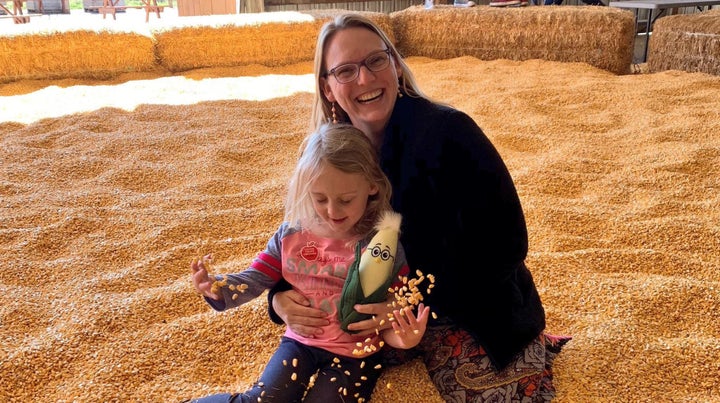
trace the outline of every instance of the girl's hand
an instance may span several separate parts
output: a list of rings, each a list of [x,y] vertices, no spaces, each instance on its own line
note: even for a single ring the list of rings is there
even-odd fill
[[[208,298],[215,300],[222,300],[223,298],[221,294],[213,291],[213,284],[215,283],[215,279],[209,275],[208,268],[212,259],[212,255],[208,254],[200,259],[195,259],[191,262],[192,280],[194,287],[198,293]]]
[[[392,329],[385,330],[383,333],[383,338],[388,345],[397,348],[408,349],[416,346],[421,340],[424,334],[429,316],[430,308],[421,303],[417,306],[417,317],[413,314],[411,306],[403,308],[403,312],[394,309],[393,314],[395,319],[392,323]]]

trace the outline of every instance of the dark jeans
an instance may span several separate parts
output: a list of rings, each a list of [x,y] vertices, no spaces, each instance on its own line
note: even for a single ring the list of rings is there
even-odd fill
[[[299,402],[338,403],[357,400],[361,397],[369,402],[373,390],[382,370],[379,366],[381,354],[376,354],[362,359],[340,356],[318,348],[307,346],[287,337],[282,337],[279,347],[270,359],[260,378],[250,389],[243,393],[228,393],[213,395],[190,401],[194,403],[256,403],[260,401],[265,403],[274,402],[282,403]],[[314,377],[314,383],[310,380]]]

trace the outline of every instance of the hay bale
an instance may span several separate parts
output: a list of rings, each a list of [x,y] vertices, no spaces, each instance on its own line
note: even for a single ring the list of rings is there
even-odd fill
[[[720,75],[720,8],[699,13],[674,15],[661,18],[655,22],[649,44],[648,53],[648,68],[652,73],[667,70],[679,70],[691,72],[702,72],[716,75]]]
[[[326,21],[341,13],[347,13],[347,10],[313,10],[304,12],[279,12],[253,13],[229,16],[195,17],[186,17],[172,26],[153,29],[153,34],[157,41],[157,55],[162,66],[173,72],[210,67],[223,67],[256,64],[272,67],[313,60],[318,31]],[[392,24],[388,14],[374,12],[360,12],[387,29],[392,33]]]
[[[0,83],[29,79],[89,78],[106,79],[121,73],[147,71],[151,71],[157,67],[154,50],[154,42],[148,29],[122,29],[108,25],[93,25],[85,27],[58,26],[48,29],[40,25],[36,26],[27,24],[3,31],[0,36]]]
[[[317,9],[302,11],[324,21],[329,20],[340,14],[346,13],[350,13],[363,15],[371,20],[383,30],[391,41],[395,44],[396,43],[392,19],[389,13],[381,12],[360,11],[345,9]]]
[[[406,56],[423,56],[436,59],[444,59],[465,56],[473,56],[483,60],[507,59],[514,60],[540,59],[564,62],[584,62],[617,74],[630,74],[635,32],[634,14],[630,11],[607,7],[574,6],[552,7],[516,7],[502,8],[483,6],[459,9],[451,6],[438,6],[429,10],[416,6],[391,14],[399,49]]]

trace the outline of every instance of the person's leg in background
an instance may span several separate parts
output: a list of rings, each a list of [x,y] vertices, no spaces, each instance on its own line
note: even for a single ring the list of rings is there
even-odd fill
[[[544,0],[543,5],[547,6],[548,5],[561,5],[563,1],[564,0]],[[531,0],[531,4],[534,5],[538,5],[538,0]]]

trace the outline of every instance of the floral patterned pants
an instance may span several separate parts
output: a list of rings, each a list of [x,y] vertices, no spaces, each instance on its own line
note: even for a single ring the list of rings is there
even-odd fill
[[[506,368],[499,372],[495,370],[484,350],[468,332],[452,324],[444,324],[428,328],[422,342],[410,355],[408,351],[391,350],[386,353],[386,365],[395,365],[408,359],[422,356],[431,378],[440,394],[446,402],[454,403],[507,402],[550,402],[555,396],[555,389],[552,382],[552,361],[571,337],[542,334],[527,346]]]

